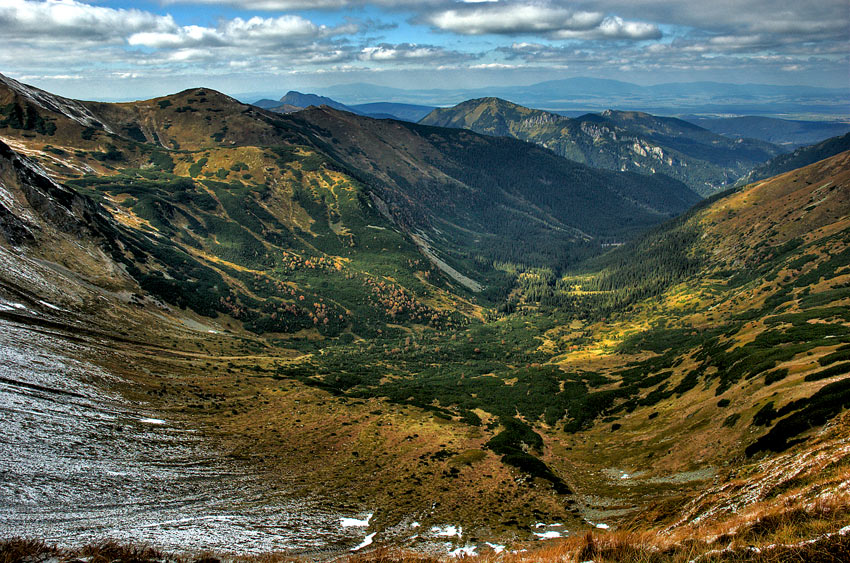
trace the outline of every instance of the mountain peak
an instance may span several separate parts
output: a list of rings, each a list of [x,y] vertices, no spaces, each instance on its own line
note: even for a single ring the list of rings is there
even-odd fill
[[[41,109],[60,114],[86,127],[98,127],[102,125],[92,112],[81,102],[53,94],[32,86],[24,84],[7,76],[0,74],[0,82],[7,90],[5,94],[0,86],[0,99],[8,103],[12,102],[15,97]]]
[[[280,99],[280,104],[305,108],[312,106],[320,106],[325,105],[336,109],[353,113],[360,113],[355,110],[333,99],[315,94],[307,93],[307,94],[295,91],[290,91]]]

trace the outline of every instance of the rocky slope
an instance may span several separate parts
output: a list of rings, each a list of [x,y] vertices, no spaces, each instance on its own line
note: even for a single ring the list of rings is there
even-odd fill
[[[527,108],[496,98],[484,98],[464,102],[451,108],[437,108],[419,123],[447,127],[460,127],[489,135],[514,137],[541,145],[564,157],[599,168],[628,171],[649,175],[659,173],[678,179],[702,195],[709,195],[730,185],[754,166],[782,152],[780,148],[765,142],[748,139],[730,139],[678,119],[658,117],[638,112],[607,111],[575,118],[568,118],[549,112]]]

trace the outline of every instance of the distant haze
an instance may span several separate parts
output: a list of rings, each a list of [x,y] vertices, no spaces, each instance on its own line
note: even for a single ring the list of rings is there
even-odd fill
[[[849,90],[850,14],[845,0],[794,2],[787,0],[706,1],[680,0],[600,0],[579,4],[562,0],[507,0],[496,2],[459,2],[451,0],[169,0],[132,2],[128,0],[7,0],[0,7],[0,73],[69,97],[108,100],[154,97],[201,85],[233,94],[252,92],[311,92],[336,85],[363,82],[404,89],[445,88],[475,89],[522,85],[585,76],[644,84],[701,81],[821,86]]]

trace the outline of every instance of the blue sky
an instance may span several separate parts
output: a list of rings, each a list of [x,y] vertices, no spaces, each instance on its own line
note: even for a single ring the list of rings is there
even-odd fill
[[[591,76],[646,84],[702,80],[848,87],[850,83],[850,8],[845,0],[790,1],[786,0],[615,0],[581,1],[545,0],[164,0],[160,1],[58,0],[0,0],[0,72],[64,95],[92,99],[121,99],[156,96],[203,84],[230,93],[303,90],[342,83],[367,82],[405,88],[443,88],[525,84],[556,78]]]

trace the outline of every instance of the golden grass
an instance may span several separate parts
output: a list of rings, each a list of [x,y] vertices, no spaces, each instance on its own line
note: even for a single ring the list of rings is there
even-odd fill
[[[338,563],[446,563],[460,561],[464,563],[575,563],[591,561],[601,563],[780,563],[796,561],[811,563],[837,563],[850,561],[850,533],[840,531],[850,523],[850,493],[821,498],[810,504],[793,503],[767,508],[759,506],[721,522],[666,533],[648,530],[589,531],[583,534],[548,543],[544,547],[455,558],[383,546],[365,553],[323,556],[320,560]],[[317,559],[305,556],[293,556],[278,552],[240,556],[206,553],[191,555],[168,554],[143,544],[123,544],[112,541],[105,541],[70,549],[57,548],[39,540],[9,539],[0,542],[0,563],[37,563],[50,560],[60,563],[82,560],[91,563],[129,562],[146,563],[169,561],[176,563],[216,563],[222,561],[252,563],[306,563]]]

